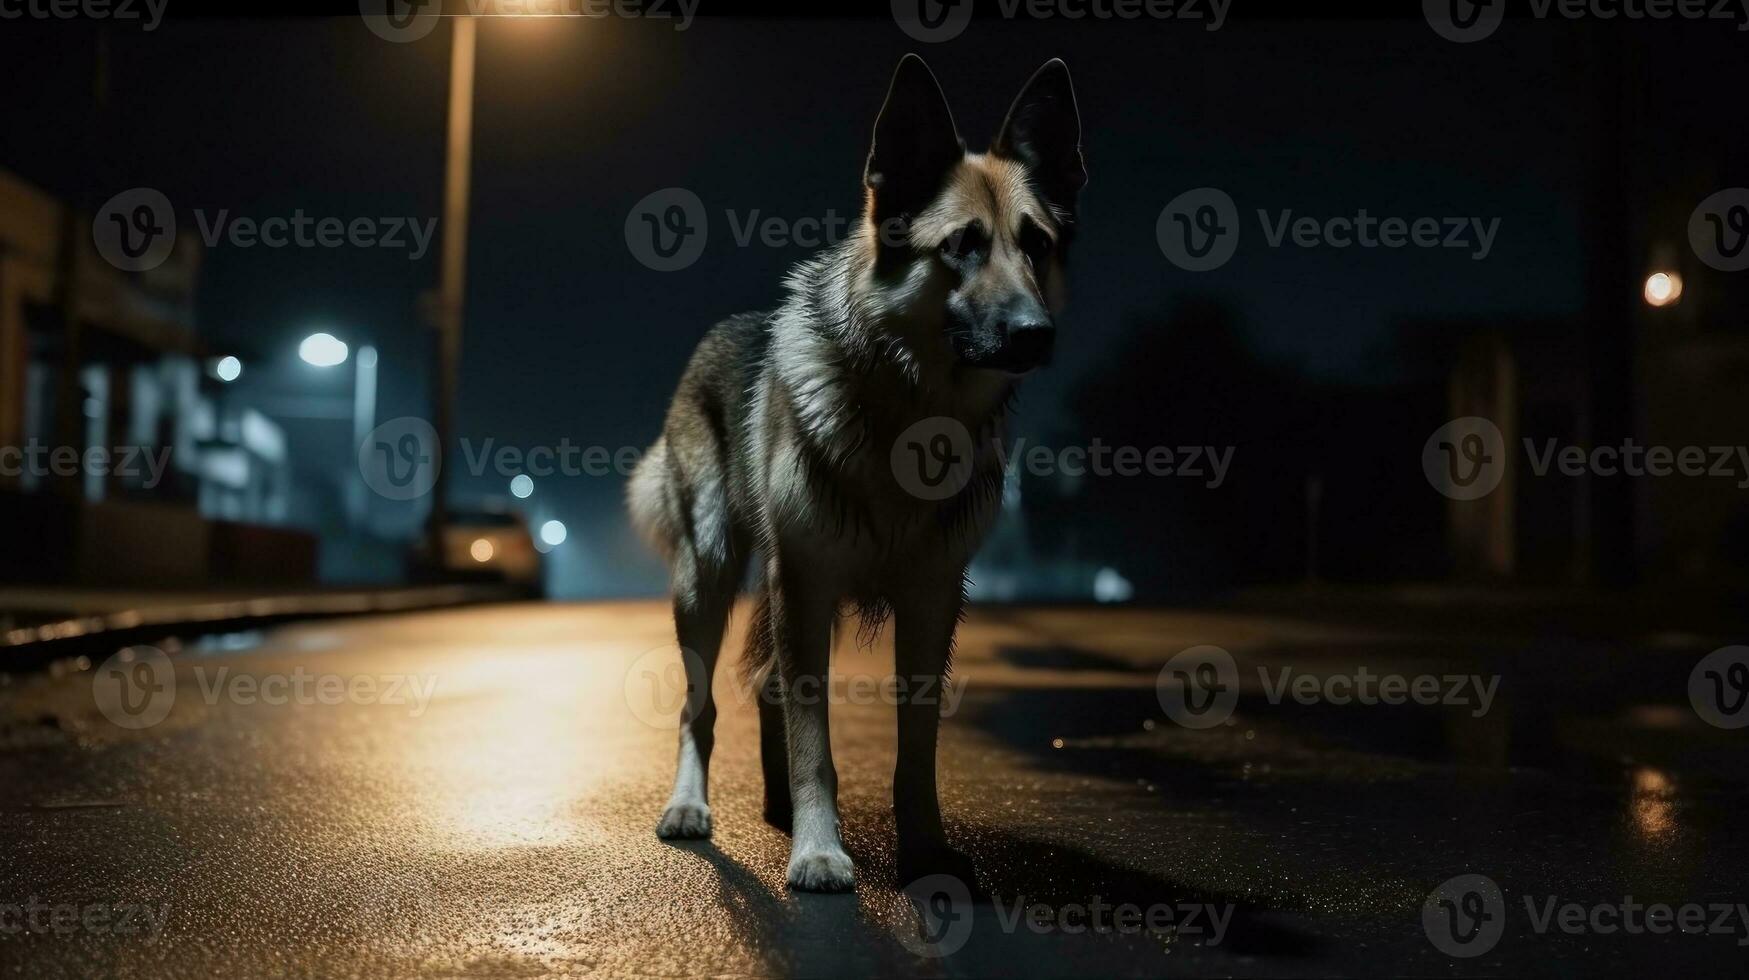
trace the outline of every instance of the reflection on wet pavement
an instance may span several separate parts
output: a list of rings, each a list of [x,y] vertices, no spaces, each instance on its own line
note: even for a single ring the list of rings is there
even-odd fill
[[[667,608],[654,604],[527,606],[329,622],[201,642],[175,654],[174,703],[163,723],[135,732],[112,725],[93,701],[94,668],[14,678],[0,690],[0,905],[137,906],[163,916],[157,938],[105,926],[0,934],[0,963],[22,975],[661,975],[1481,975],[1669,969],[1711,973],[1742,964],[1745,924],[1729,935],[1538,932],[1531,911],[1549,903],[1738,903],[1744,896],[1745,845],[1732,830],[1749,770],[1743,735],[1703,724],[1687,703],[1687,677],[1704,645],[1612,642],[1573,631],[1540,639],[1523,629],[1416,637],[1413,630],[1247,611],[979,610],[966,626],[955,665],[966,695],[943,725],[942,786],[949,833],[980,868],[965,897],[900,893],[892,860],[893,708],[851,700],[832,713],[847,844],[860,869],[854,895],[795,896],[783,884],[788,838],[761,822],[755,711],[721,674],[711,842],[660,843],[652,831],[671,777],[674,737],[648,664],[668,640]],[[1477,956],[1453,957],[1430,941],[1423,903],[1442,881],[1473,873],[1498,884],[1504,933]],[[1209,643],[1231,653],[1237,683],[1230,718],[1200,731],[1176,722],[1155,683],[1175,653]],[[1329,680],[1374,675],[1493,679],[1492,697],[1445,704],[1332,704]],[[885,676],[891,654],[844,645],[834,670],[848,677]],[[1303,701],[1280,678],[1307,678]]]

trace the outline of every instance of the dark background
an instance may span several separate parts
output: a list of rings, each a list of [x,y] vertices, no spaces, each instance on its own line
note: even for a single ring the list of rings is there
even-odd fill
[[[869,131],[895,61],[915,49],[933,65],[972,148],[982,148],[1026,76],[1047,57],[1065,58],[1077,84],[1089,171],[1058,363],[1025,386],[1016,434],[1052,444],[1234,445],[1234,474],[1219,491],[1183,481],[1115,480],[1074,488],[1023,480],[1021,506],[991,558],[1018,594],[1085,595],[1086,569],[1112,567],[1149,599],[1197,588],[1302,579],[1419,580],[1463,574],[1448,546],[1447,504],[1420,475],[1421,442],[1451,415],[1447,384],[1463,338],[1504,330],[1527,365],[1547,362],[1578,373],[1592,405],[1613,405],[1625,431],[1643,431],[1666,362],[1642,354],[1660,333],[1700,339],[1712,384],[1743,390],[1743,283],[1695,263],[1683,235],[1690,208],[1714,189],[1744,184],[1743,37],[1732,25],[1512,21],[1480,44],[1449,44],[1416,16],[1387,21],[1257,19],[1238,9],[1218,33],[1181,21],[977,22],[951,43],[922,46],[881,16],[810,20],[704,17],[680,33],[668,21],[490,20],[480,26],[468,292],[457,434],[478,444],[647,446],[690,348],[716,319],[777,302],[780,277],[806,250],[734,246],[723,210],[795,218],[856,212]],[[109,30],[108,109],[91,111],[92,25],[25,21],[0,23],[0,60],[13,82],[0,105],[0,163],[48,192],[95,206],[116,190],[144,185],[164,191],[189,229],[195,207],[241,215],[435,216],[441,213],[447,30],[413,44],[385,44],[355,17],[240,21],[174,18],[152,32]],[[250,366],[238,392],[270,409],[292,392],[346,393],[344,376],[313,377],[294,363],[297,339],[321,328],[382,350],[381,419],[430,412],[429,345],[417,298],[437,283],[437,244],[420,262],[391,249],[208,249],[201,270],[197,328],[215,350],[237,350]],[[1641,501],[1576,531],[1536,577],[1564,584],[1667,577],[1673,568],[1707,585],[1742,581],[1743,507],[1729,498],[1700,559],[1660,531],[1658,501]],[[530,506],[569,525],[569,541],[548,556],[551,591],[566,596],[658,593],[664,579],[624,524],[620,477],[544,479]],[[1486,261],[1450,249],[1263,248],[1255,209],[1299,215],[1497,216],[1501,231]],[[1154,235],[1160,208],[1183,189],[1218,185],[1237,201],[1246,231],[1235,259],[1215,273],[1185,273],[1165,261]],[[641,266],[624,245],[625,216],[645,194],[673,185],[697,192],[713,222],[703,258],[684,272],[658,273]],[[317,526],[352,468],[345,424],[285,418],[301,487],[293,520]],[[1661,245],[1681,245],[1688,294],[1676,316],[1649,321],[1638,288]],[[1743,441],[1734,407],[1691,424],[1675,443]],[[455,498],[504,497],[503,479],[450,466]],[[1628,353],[1598,367],[1596,335]],[[1321,485],[1321,510],[1308,518],[1309,480]],[[1312,528],[1321,540],[1319,565],[1307,565]]]

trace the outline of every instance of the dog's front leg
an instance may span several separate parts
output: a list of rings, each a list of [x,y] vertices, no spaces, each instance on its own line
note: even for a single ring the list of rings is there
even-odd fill
[[[894,806],[898,839],[898,865],[902,885],[928,874],[950,874],[960,878],[968,888],[974,885],[972,864],[947,845],[940,814],[936,775],[936,750],[949,655],[964,600],[963,576],[957,568],[951,576],[915,582],[894,597],[897,688],[901,693],[898,705],[898,750],[894,782]]]
[[[818,577],[810,580],[805,571],[781,560],[774,562],[768,581],[775,583],[772,599],[772,630],[783,688],[785,733],[787,738],[792,814],[792,849],[786,878],[793,888],[815,891],[846,891],[854,885],[852,862],[842,845],[836,798],[836,774],[830,748],[827,686],[832,623],[836,612],[836,597],[823,593]]]

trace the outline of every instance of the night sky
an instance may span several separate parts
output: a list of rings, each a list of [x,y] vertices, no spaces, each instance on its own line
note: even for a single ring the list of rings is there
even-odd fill
[[[806,250],[735,246],[723,210],[794,218],[856,212],[869,131],[894,64],[905,51],[921,52],[944,85],[963,136],[981,150],[1024,79],[1049,56],[1067,60],[1079,94],[1089,178],[1057,365],[1028,384],[1021,403],[1021,432],[1056,423],[1066,391],[1116,338],[1126,317],[1189,291],[1220,293],[1240,309],[1260,351],[1314,375],[1352,381],[1385,380],[1392,327],[1410,318],[1574,313],[1581,307],[1580,191],[1591,105],[1566,26],[1514,22],[1484,44],[1451,45],[1416,19],[1387,24],[1258,24],[1235,19],[1215,34],[1184,23],[977,23],[952,43],[922,46],[885,20],[739,22],[706,17],[681,34],[668,22],[552,19],[484,22],[480,34],[468,296],[458,434],[502,444],[646,446],[691,346],[715,320],[775,303],[781,273]],[[96,123],[98,156],[79,153],[93,31],[76,25],[0,24],[0,62],[31,94],[1,99],[0,163],[57,194],[85,194],[87,207],[138,184],[165,191],[190,229],[195,208],[252,216],[437,216],[440,211],[448,30],[412,44],[385,44],[354,17],[324,21],[166,23],[155,32],[113,34],[109,112]],[[200,291],[199,328],[215,348],[245,352],[247,393],[347,392],[346,375],[316,376],[295,361],[296,340],[316,328],[380,347],[384,374],[379,419],[427,412],[425,343],[414,303],[437,282],[438,248],[417,262],[388,249],[235,249],[208,250]],[[546,479],[531,503],[571,525],[571,541],[554,558],[560,595],[657,591],[660,570],[629,537],[618,505],[620,478]],[[1499,237],[1485,262],[1445,249],[1266,249],[1257,230],[1256,208],[1310,215],[1499,216]],[[1207,184],[1227,190],[1246,223],[1237,258],[1219,271],[1193,276],[1166,263],[1154,238],[1160,207],[1181,191]],[[710,214],[711,240],[696,265],[675,274],[646,270],[624,246],[625,215],[642,196],[671,185],[696,191]],[[346,458],[347,425],[335,421],[287,423],[300,459]],[[504,493],[502,478],[468,476],[450,461],[457,498]],[[1718,44],[1690,55],[1723,66],[1731,48]]]

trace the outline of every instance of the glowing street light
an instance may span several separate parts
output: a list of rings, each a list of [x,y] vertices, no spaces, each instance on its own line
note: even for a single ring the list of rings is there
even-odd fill
[[[240,359],[234,356],[228,355],[219,359],[214,368],[215,375],[221,382],[230,383],[235,381],[241,376],[243,368]]]
[[[337,366],[345,362],[349,353],[349,348],[345,343],[332,335],[324,332],[318,332],[307,337],[299,344],[299,357],[313,366],[325,368]]]
[[[1683,287],[1682,280],[1677,273],[1660,271],[1652,274],[1644,281],[1643,294],[1645,301],[1653,307],[1662,307],[1673,304],[1680,299]]]
[[[362,446],[375,426],[377,402],[377,372],[379,356],[374,346],[366,344],[358,348],[355,364],[352,398],[353,447]],[[298,349],[299,357],[309,365],[325,369],[338,366],[347,361],[351,352],[347,344],[330,333],[318,332],[303,338]],[[358,481],[350,481],[347,486],[346,506],[355,527],[364,527],[369,516],[368,486]]]

